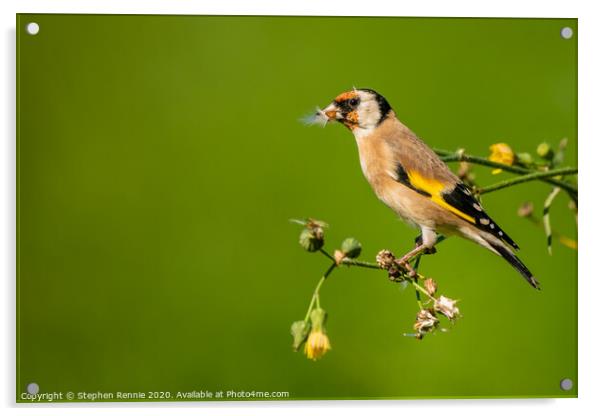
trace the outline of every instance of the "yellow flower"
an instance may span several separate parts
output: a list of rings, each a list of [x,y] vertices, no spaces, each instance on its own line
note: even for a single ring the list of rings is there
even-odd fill
[[[321,330],[312,330],[306,342],[304,351],[306,355],[309,359],[316,360],[320,358],[327,352],[331,349],[330,341],[326,334]]]
[[[564,236],[559,236],[559,241],[564,245],[569,248],[576,250],[577,250],[578,246],[578,245],[577,241],[574,240]]]
[[[320,358],[331,349],[330,342],[323,329],[324,327],[327,315],[323,309],[318,307],[311,311],[310,317],[312,325],[311,326],[311,331],[305,345],[304,352],[309,359],[316,360]]]
[[[515,157],[514,153],[510,146],[505,143],[499,143],[491,145],[489,149],[491,153],[488,159],[493,162],[508,165],[512,165],[514,161]],[[503,169],[495,169],[491,172],[494,174],[499,174]]]

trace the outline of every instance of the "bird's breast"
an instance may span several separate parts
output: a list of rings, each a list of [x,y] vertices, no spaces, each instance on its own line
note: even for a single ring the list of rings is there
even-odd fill
[[[388,147],[386,141],[379,140],[375,137],[367,137],[357,141],[358,145],[360,164],[364,175],[374,191],[377,197],[403,219],[409,223],[416,225],[435,226],[435,220],[440,208],[427,197],[404,185],[396,179],[396,167],[399,162],[395,159],[394,154]]]
[[[378,198],[397,213],[405,219],[409,219],[409,209],[408,204],[411,203],[410,199],[414,195],[409,195],[404,187],[394,179],[394,163],[391,159],[391,155],[386,146],[385,142],[376,140],[372,140],[368,137],[358,141],[359,158],[362,171]]]
[[[389,155],[387,154],[387,150],[384,143],[369,136],[362,137],[356,137],[358,147],[360,163],[363,174],[372,186],[378,185],[382,178],[387,172]]]

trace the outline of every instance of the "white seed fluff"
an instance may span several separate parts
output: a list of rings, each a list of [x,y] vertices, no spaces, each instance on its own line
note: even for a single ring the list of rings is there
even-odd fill
[[[309,115],[302,118],[302,122],[307,125],[319,125],[323,127],[328,123],[329,119],[327,115],[318,107],[317,106],[315,113]]]

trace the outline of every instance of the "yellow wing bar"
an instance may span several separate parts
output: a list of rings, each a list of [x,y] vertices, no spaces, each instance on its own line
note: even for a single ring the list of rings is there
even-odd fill
[[[417,189],[428,193],[433,201],[434,202],[445,209],[466,220],[474,224],[477,222],[474,218],[451,205],[443,199],[442,195],[446,185],[443,183],[435,179],[425,178],[416,171],[409,170],[408,174],[408,178],[411,185]]]

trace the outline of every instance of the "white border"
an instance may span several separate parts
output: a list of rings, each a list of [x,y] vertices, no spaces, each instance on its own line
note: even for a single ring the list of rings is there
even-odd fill
[[[602,235],[597,206],[602,190],[598,158],[602,157],[602,112],[600,107],[602,66],[600,55],[602,35],[602,16],[595,7],[595,1],[543,1],[509,0],[496,2],[459,0],[450,1],[336,0],[300,0],[288,2],[281,0],[229,0],[211,1],[177,0],[53,0],[19,1],[3,0],[0,4],[3,31],[1,77],[4,92],[0,105],[0,124],[2,128],[0,182],[0,259],[3,287],[0,354],[4,371],[0,378],[0,406],[6,407],[6,414],[64,415],[100,414],[108,410],[122,414],[159,415],[175,412],[183,414],[227,414],[238,413],[258,415],[289,413],[294,415],[343,413],[352,415],[373,411],[384,414],[436,412],[449,416],[480,415],[485,412],[490,416],[517,412],[533,414],[543,413],[547,415],[592,414],[600,410],[602,359],[598,297],[602,284],[602,273],[596,262],[597,236]],[[15,91],[14,44],[15,16],[17,12],[48,13],[223,14],[276,15],[367,15],[532,17],[578,17],[579,65],[579,177],[581,191],[580,216],[580,244],[579,263],[580,279],[579,302],[579,399],[537,400],[468,400],[373,402],[357,401],[347,402],[208,403],[97,405],[93,408],[67,405],[36,407],[14,405],[15,356],[14,337],[15,249],[14,245],[15,225],[15,112],[14,101]]]

